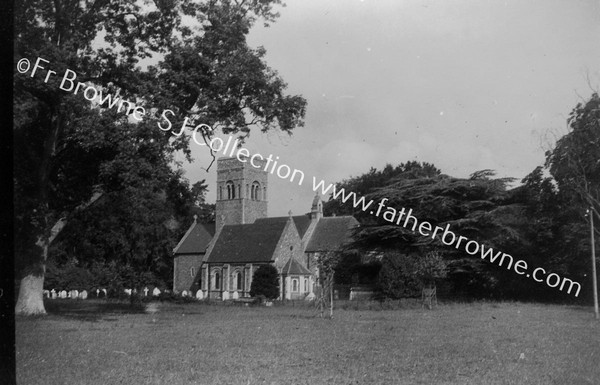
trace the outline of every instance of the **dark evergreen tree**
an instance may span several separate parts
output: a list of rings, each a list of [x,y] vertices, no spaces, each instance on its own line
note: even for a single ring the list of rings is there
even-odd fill
[[[279,297],[279,275],[277,269],[271,265],[262,265],[254,272],[250,292],[251,297],[263,296],[269,299],[275,299]]]

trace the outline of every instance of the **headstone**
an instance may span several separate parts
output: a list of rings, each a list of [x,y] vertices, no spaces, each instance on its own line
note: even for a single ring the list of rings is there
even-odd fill
[[[73,299],[77,299],[78,298],[78,294],[79,294],[77,290],[71,290],[69,293],[69,298]]]
[[[80,299],[84,299],[83,300],[87,299],[88,295],[87,291],[85,290],[83,290],[79,295]]]
[[[100,290],[98,289],[96,289],[96,293],[97,299],[99,296]]]
[[[46,298],[50,298],[50,292],[47,290],[43,290],[43,293]]]
[[[144,291],[144,295],[145,297],[149,295],[148,294],[149,290],[146,286],[143,291]]]
[[[124,289],[124,292],[130,296],[131,296],[132,292],[132,289]]]
[[[100,290],[104,293],[104,297],[107,297],[107,289],[102,289]]]
[[[308,294],[305,298],[306,301],[314,301],[316,297],[316,295],[312,292]]]
[[[57,293],[55,289],[52,289],[51,292],[51,297],[52,299],[56,299],[58,297]]]
[[[152,296],[158,296],[162,293],[161,292],[158,288],[159,287],[155,287],[153,290],[152,294],[154,295]]]
[[[185,290],[181,293],[182,297],[186,297],[188,296],[188,292]]]
[[[225,300],[229,300],[230,298],[229,293],[228,291],[224,291],[222,295],[223,298],[221,299]]]
[[[67,298],[67,294],[66,290],[62,290],[60,293],[60,297],[61,299],[65,299]]]
[[[196,299],[201,300],[203,299],[203,294],[202,290],[198,290],[196,293]]]
[[[239,299],[239,295],[238,291],[234,291],[232,295],[232,299],[235,300]]]

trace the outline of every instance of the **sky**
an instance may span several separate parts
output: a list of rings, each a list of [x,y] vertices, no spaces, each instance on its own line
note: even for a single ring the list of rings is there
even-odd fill
[[[365,173],[372,167],[381,169],[388,163],[393,165],[412,160],[432,163],[446,174],[457,177],[467,177],[476,170],[495,169],[497,176],[521,179],[544,161],[544,154],[567,129],[566,120],[570,111],[600,88],[600,0],[521,0],[515,1],[485,0],[411,0],[288,0],[279,19],[267,29],[259,22],[251,31],[247,41],[251,47],[263,46],[267,49],[266,62],[287,82],[289,94],[301,94],[308,102],[304,127],[297,128],[291,137],[280,132],[252,133],[245,146],[251,153],[278,156],[280,163],[303,172],[306,178],[301,186],[273,175],[269,175],[269,216],[287,215],[289,209],[296,215],[308,212],[313,198],[312,177],[332,183]],[[216,167],[205,172],[209,159],[206,148],[191,143],[194,163],[183,165],[190,183],[205,178],[209,184],[208,202],[215,202]]]

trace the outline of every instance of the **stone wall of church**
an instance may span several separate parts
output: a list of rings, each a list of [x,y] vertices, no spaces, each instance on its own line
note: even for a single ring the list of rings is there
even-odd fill
[[[304,264],[302,246],[301,240],[296,229],[291,221],[288,222],[282,236],[279,241],[274,252],[275,259],[274,263],[279,272],[286,263],[292,257],[302,264]]]
[[[193,285],[199,278],[202,256],[195,254],[186,254],[180,255],[174,258],[174,269],[173,292],[181,292],[184,290],[190,291]]]

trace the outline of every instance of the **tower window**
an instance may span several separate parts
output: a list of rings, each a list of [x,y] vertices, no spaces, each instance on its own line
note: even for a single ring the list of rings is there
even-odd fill
[[[252,183],[251,190],[251,199],[254,200],[260,200],[261,198],[261,190],[260,183],[256,181]]]
[[[235,199],[236,192],[235,191],[235,187],[232,181],[227,181],[226,183],[227,195],[227,199],[232,200],[230,199]]]

